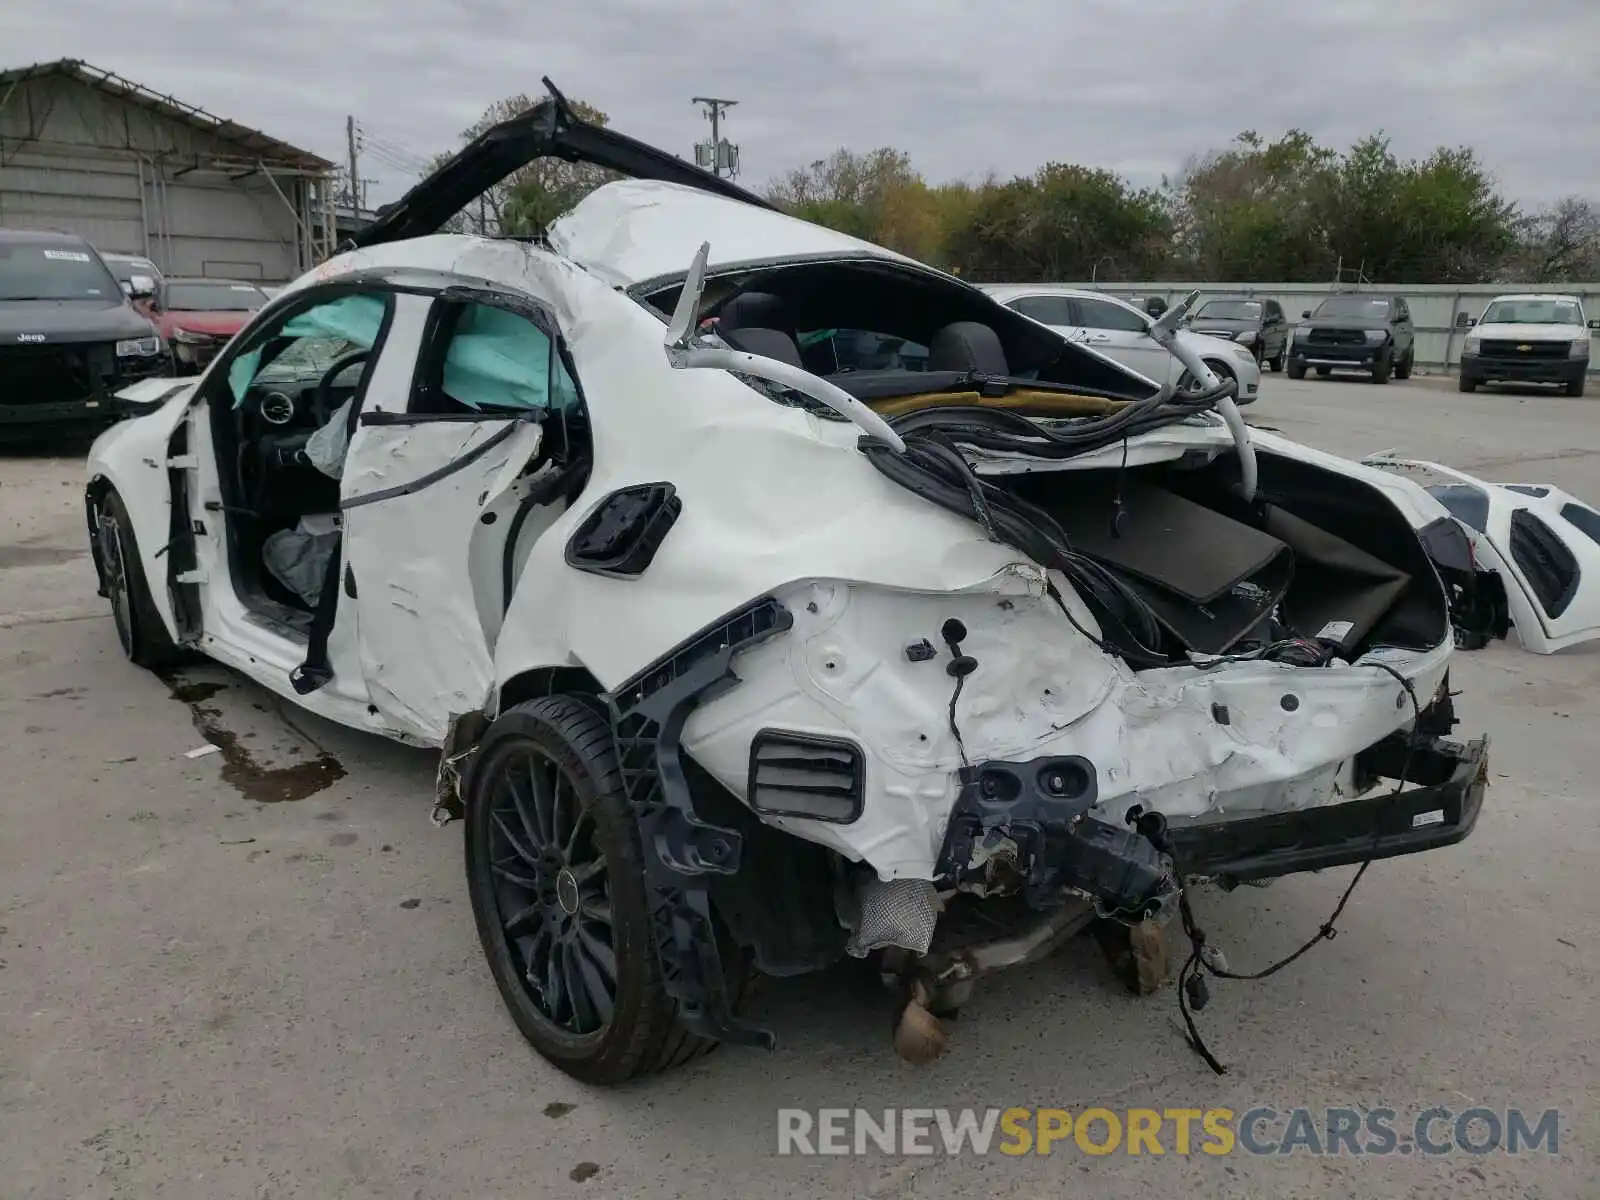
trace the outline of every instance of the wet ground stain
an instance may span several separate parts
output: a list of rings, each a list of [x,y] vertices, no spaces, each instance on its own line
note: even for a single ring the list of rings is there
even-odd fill
[[[315,758],[288,767],[268,768],[256,762],[238,735],[222,726],[222,711],[205,703],[230,686],[224,683],[188,679],[177,671],[162,674],[173,698],[189,706],[195,727],[207,742],[218,747],[222,759],[221,778],[244,797],[259,804],[268,804],[300,801],[321,792],[347,775],[345,769],[335,757],[319,747]]]
[[[81,548],[64,548],[21,544],[17,545],[0,545],[0,568],[57,565],[85,556],[89,551]]]

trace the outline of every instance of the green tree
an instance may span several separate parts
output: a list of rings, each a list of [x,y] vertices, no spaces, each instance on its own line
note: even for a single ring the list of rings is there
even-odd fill
[[[589,164],[567,162],[554,158],[539,160],[522,167],[486,192],[481,202],[471,204],[451,225],[458,232],[528,236],[542,234],[551,222],[604,182],[615,178],[614,174]],[[459,135],[464,146],[487,130],[530,109],[543,99],[520,94],[491,103],[479,120]],[[569,105],[579,118],[591,124],[607,125],[608,115],[583,101],[571,100]],[[451,154],[440,154],[434,161],[435,168],[448,160]]]
[[[1181,273],[1212,280],[1269,279],[1297,280],[1327,278],[1334,268],[1313,211],[1313,199],[1336,156],[1303,131],[1292,130],[1270,144],[1251,131],[1243,132],[1228,149],[1191,163],[1175,182],[1167,183],[1175,229],[1175,250]]]
[[[943,234],[940,189],[930,189],[903,151],[885,147],[861,155],[843,148],[805,168],[791,171],[768,186],[767,197],[793,215],[888,247],[925,261],[935,262],[941,257]]]
[[[1164,199],[1156,190],[1136,189],[1111,171],[1051,162],[1030,176],[981,186],[957,225],[950,230],[946,249],[952,266],[974,280],[1059,280],[1095,277],[1132,278],[1158,272],[1169,260],[1173,225]]]
[[[1358,265],[1368,279],[1443,283],[1492,280],[1516,246],[1520,218],[1515,205],[1499,194],[1487,169],[1469,148],[1440,148],[1423,161],[1401,162],[1392,153],[1388,139],[1377,133],[1356,143],[1323,178],[1316,201],[1318,220],[1328,247],[1347,268]]]

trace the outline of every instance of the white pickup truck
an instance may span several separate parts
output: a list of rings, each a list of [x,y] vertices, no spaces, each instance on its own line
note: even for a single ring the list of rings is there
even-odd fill
[[[1491,301],[1466,338],[1460,363],[1459,390],[1470,394],[1481,384],[1500,382],[1561,384],[1568,396],[1582,396],[1591,355],[1591,329],[1600,328],[1600,320],[1586,321],[1581,301],[1576,296],[1552,294],[1515,294],[1498,297]]]

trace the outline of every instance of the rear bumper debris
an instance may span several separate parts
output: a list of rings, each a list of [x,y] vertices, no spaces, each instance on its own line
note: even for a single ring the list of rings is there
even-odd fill
[[[1174,824],[1167,830],[1176,861],[1188,881],[1213,881],[1225,887],[1297,873],[1422,852],[1459,843],[1470,834],[1478,818],[1487,784],[1487,737],[1465,743],[1403,731],[1383,740],[1356,758],[1357,781],[1397,780],[1403,772],[1409,782],[1423,785],[1395,795],[1390,788],[1362,799],[1246,819]]]

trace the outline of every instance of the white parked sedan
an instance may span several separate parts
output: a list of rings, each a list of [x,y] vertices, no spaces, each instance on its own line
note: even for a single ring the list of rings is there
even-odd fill
[[[923,263],[789,216],[728,181],[573,114],[559,96],[488,131],[254,317],[197,379],[140,384],[146,411],[103,434],[88,457],[89,542],[124,652],[143,665],[204,653],[329,720],[440,751],[436,813],[464,817],[466,883],[489,968],[518,1027],[540,1053],[577,1078],[605,1084],[680,1064],[720,1040],[772,1044],[737,1012],[751,971],[795,975],[868,954],[902,992],[900,1053],[923,1059],[943,1043],[936,1014],[962,1003],[976,976],[1040,956],[1092,922],[1136,986],[1155,984],[1168,928],[1195,970],[1216,970],[1183,898],[1191,881],[1241,882],[1428,850],[1468,836],[1485,795],[1486,743],[1449,741],[1453,589],[1477,586],[1462,534],[1444,506],[1411,481],[1245,427],[1224,384],[1176,396]],[[555,222],[543,244],[438,233],[454,214],[523,163],[551,156],[623,173]]]
[[[1160,385],[1193,386],[1180,360],[1151,335],[1152,318],[1136,307],[1102,293],[1049,284],[992,284],[980,286],[1003,305],[1050,327],[1072,340],[1108,357]],[[1253,403],[1260,390],[1260,369],[1251,350],[1230,340],[1183,330],[1177,333],[1218,376],[1238,381],[1237,404]]]

